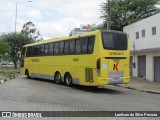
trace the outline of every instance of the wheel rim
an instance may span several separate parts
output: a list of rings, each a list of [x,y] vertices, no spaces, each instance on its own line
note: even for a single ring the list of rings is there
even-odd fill
[[[60,74],[57,74],[56,77],[56,83],[60,83],[61,82],[61,78]]]
[[[72,83],[72,79],[70,75],[69,74],[66,78],[66,83],[67,85],[71,85]]]

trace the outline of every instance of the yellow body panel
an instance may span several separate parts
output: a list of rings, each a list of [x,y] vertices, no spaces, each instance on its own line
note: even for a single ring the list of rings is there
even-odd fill
[[[32,73],[43,75],[47,75],[53,78],[56,71],[59,71],[63,79],[66,72],[68,72],[71,74],[72,78],[76,79],[80,82],[77,84],[88,86],[94,86],[105,85],[109,84],[109,71],[112,76],[112,73],[121,72],[123,72],[124,76],[123,75],[124,79],[123,83],[128,83],[130,78],[129,71],[129,44],[127,50],[123,51],[109,50],[105,50],[103,47],[101,37],[101,33],[98,29],[97,31],[91,32],[85,34],[72,37],[71,38],[79,38],[81,37],[94,35],[95,37],[94,49],[92,54],[88,54],[70,55],[65,55],[49,56],[25,57],[24,60],[24,65],[25,66],[20,69],[22,75],[25,75],[25,72],[26,68],[29,72],[29,75],[34,74]],[[48,40],[23,46],[27,48],[29,46],[47,43],[57,41],[65,40],[70,39],[69,37],[63,37],[65,38],[60,38]],[[100,58],[101,64],[100,75],[97,74],[97,67],[96,67],[98,58],[99,60]],[[93,80],[85,80],[89,77],[85,74],[87,70],[91,72]],[[115,60],[111,59],[106,59],[106,57],[126,57],[126,59],[119,59]],[[113,69],[115,64],[118,64],[118,70],[117,72],[117,68]],[[117,51],[117,54],[113,53]]]

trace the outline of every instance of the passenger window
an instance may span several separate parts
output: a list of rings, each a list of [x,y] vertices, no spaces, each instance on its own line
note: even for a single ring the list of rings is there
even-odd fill
[[[32,47],[27,47],[27,57],[31,56],[32,52]]]
[[[53,52],[54,43],[50,43],[52,44],[49,44],[49,53],[50,55],[54,53]]]
[[[33,46],[33,48],[32,46],[33,50],[32,53],[33,51],[32,55],[36,55],[36,52],[37,46]]]
[[[30,50],[30,56],[34,55],[33,54],[33,49],[32,51],[33,47],[31,45]]]
[[[36,50],[36,54],[39,55],[40,55],[40,46],[38,45]]]
[[[82,53],[86,53],[87,51],[88,38],[86,37],[87,38],[82,38],[82,44],[81,42],[82,46]]]
[[[44,55],[44,45],[40,45],[40,55]]]
[[[64,54],[69,54],[69,41],[65,41],[64,50]]]
[[[55,43],[54,50],[54,54],[56,54],[56,56],[59,52],[59,43],[57,43],[59,42]]]
[[[89,37],[88,42],[88,52],[91,53],[93,52],[94,45],[95,37]]]
[[[45,55],[48,55],[48,51],[49,45],[47,43],[45,46]]]
[[[31,45],[30,50],[30,56],[34,55],[33,54],[33,47]]]
[[[75,49],[75,40],[71,40],[70,43],[70,54],[73,54]]]
[[[64,42],[60,42],[60,49],[59,53],[62,54],[63,54],[64,48]]]
[[[81,53],[81,40],[79,39],[77,40],[76,41],[75,53]]]

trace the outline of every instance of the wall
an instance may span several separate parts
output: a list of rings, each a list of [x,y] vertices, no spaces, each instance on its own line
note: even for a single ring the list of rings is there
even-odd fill
[[[152,16],[137,22],[124,27],[123,30],[125,32],[129,35],[130,41],[131,50],[133,53],[134,48],[133,46],[135,43],[135,49],[136,51],[138,50],[140,52],[136,52],[136,56],[135,55],[136,68],[133,68],[133,75],[134,77],[138,77],[138,65],[137,67],[138,60],[137,62],[138,58],[137,56],[144,55],[146,55],[146,79],[150,81],[154,81],[154,56],[160,56],[160,49],[159,51],[155,50],[151,52],[151,51],[146,52],[142,52],[142,50],[149,49],[156,48],[160,48],[160,13],[157,14]],[[156,35],[152,35],[152,27],[155,27],[156,25]],[[142,37],[142,30],[145,30],[145,37]],[[136,39],[136,32],[139,32],[139,39]],[[131,55],[132,57],[133,55],[133,63],[134,61],[134,56],[132,52]]]
[[[140,53],[136,53],[135,57],[137,58],[135,60],[136,64],[136,68],[133,68],[133,77],[138,77],[138,66],[137,65],[138,61],[136,60],[138,60],[138,56],[145,55],[146,55],[146,79],[150,81],[154,81],[154,57],[156,56],[160,56],[160,51],[152,51],[154,52]],[[131,55],[132,57],[133,55],[133,62],[134,60],[134,56],[132,52]]]
[[[135,42],[135,46],[136,50],[146,49],[151,48],[155,48],[160,47],[160,13],[157,14],[152,16],[137,22],[129,25],[125,27],[124,27],[123,31],[129,34],[131,46],[131,50],[133,50],[133,41]],[[156,35],[152,35],[152,27],[153,27],[156,26]],[[142,30],[145,29],[145,37],[142,37]],[[139,39],[136,39],[136,32],[139,32]]]

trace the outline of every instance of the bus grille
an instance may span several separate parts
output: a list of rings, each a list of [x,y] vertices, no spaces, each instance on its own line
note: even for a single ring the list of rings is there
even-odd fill
[[[93,69],[91,68],[85,68],[85,78],[86,82],[93,82]]]

